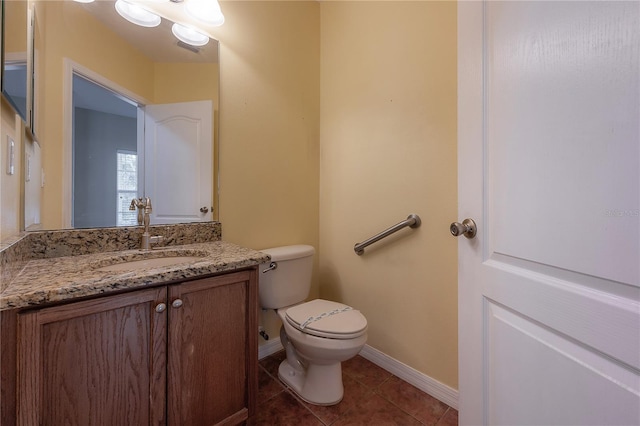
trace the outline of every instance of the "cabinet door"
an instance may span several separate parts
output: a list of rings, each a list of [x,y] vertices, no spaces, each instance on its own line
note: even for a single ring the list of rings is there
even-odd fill
[[[166,312],[156,312],[156,305],[166,302],[166,287],[162,287],[31,311],[18,315],[18,423],[25,425],[127,425],[125,426],[165,424],[166,390]]]
[[[257,292],[256,270],[254,269],[185,283],[169,287],[169,311],[168,406],[168,425],[191,425],[191,426],[240,423],[254,413],[257,388]]]

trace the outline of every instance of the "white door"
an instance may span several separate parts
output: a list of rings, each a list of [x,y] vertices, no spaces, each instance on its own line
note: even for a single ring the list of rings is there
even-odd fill
[[[212,180],[213,108],[211,100],[194,102],[154,105],[146,105],[145,110],[144,186],[146,196],[151,198],[153,210],[150,218],[152,224],[177,223],[212,220]]]
[[[458,3],[459,67],[459,221],[472,217],[479,227],[475,239],[459,238],[459,403],[461,424],[511,425],[640,425],[640,2],[518,2],[467,2]]]

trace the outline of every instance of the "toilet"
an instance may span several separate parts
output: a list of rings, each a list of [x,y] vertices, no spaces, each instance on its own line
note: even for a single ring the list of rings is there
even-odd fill
[[[271,256],[271,262],[260,265],[259,282],[259,294],[260,304],[263,309],[275,309],[283,324],[280,330],[280,340],[286,351],[286,359],[279,365],[279,378],[304,401],[318,405],[333,405],[341,402],[344,392],[342,378],[341,363],[357,355],[365,344],[367,339],[367,320],[359,311],[345,304],[321,299],[317,299],[305,302],[310,290],[312,273],[314,248],[308,245],[294,245],[260,250]]]

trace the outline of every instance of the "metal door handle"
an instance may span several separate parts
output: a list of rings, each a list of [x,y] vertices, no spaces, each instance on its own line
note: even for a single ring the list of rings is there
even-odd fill
[[[183,305],[183,301],[180,299],[175,299],[172,303],[172,307],[175,308],[179,308]]]
[[[201,207],[200,210],[201,213],[208,213],[209,210],[208,207]]]
[[[463,234],[467,238],[471,239],[475,237],[477,232],[477,227],[475,223],[472,219],[468,218],[461,223],[455,222],[450,225],[450,231],[453,236],[457,237]]]
[[[159,313],[162,313],[166,308],[167,307],[165,303],[160,303],[155,307],[155,311]]]

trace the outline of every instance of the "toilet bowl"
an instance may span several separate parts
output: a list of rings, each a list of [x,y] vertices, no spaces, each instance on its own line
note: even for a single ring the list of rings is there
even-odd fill
[[[266,309],[275,309],[282,322],[280,333],[281,342],[286,351],[287,358],[279,365],[279,378],[304,401],[318,405],[333,405],[341,401],[344,393],[342,378],[341,363],[357,355],[367,341],[367,322],[365,317],[357,310],[345,304],[319,299],[303,302],[308,295],[311,282],[313,247],[300,245],[261,250],[271,256],[271,263],[261,266],[259,289],[261,306]]]

